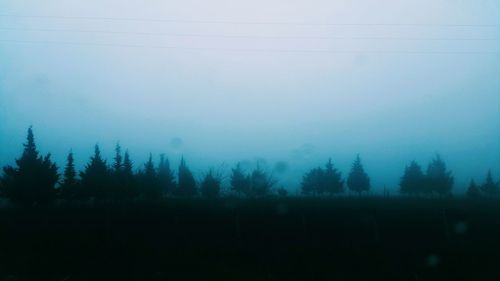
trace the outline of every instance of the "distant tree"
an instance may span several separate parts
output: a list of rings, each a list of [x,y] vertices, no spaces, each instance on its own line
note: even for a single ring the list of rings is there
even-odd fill
[[[403,194],[414,195],[419,194],[424,192],[424,187],[426,183],[425,181],[425,177],[420,166],[416,161],[412,161],[409,166],[406,166],[404,174],[401,178],[400,183],[400,193]]]
[[[50,160],[50,153],[44,157],[40,156],[36,148],[32,127],[28,128],[27,142],[24,146],[23,154],[20,158],[16,160],[16,167],[8,166],[3,168],[4,174],[1,179],[3,189],[3,194],[13,202],[29,206],[40,204],[49,204],[55,197],[55,186],[58,181],[59,177],[56,164]]]
[[[113,165],[112,164],[114,174],[118,176],[118,177],[122,175],[121,174],[123,169],[123,161],[122,163],[123,158],[121,154],[121,147],[119,143],[117,143],[115,149],[115,155]]]
[[[331,159],[331,157],[327,163],[326,163],[324,172],[323,173],[323,177],[321,181],[322,185],[320,189],[320,190],[330,194],[331,195],[339,193],[342,193],[344,190],[344,182],[341,177],[341,173],[336,169],[334,168]]]
[[[472,198],[476,198],[481,196],[481,193],[479,188],[474,181],[475,180],[471,180],[471,181],[466,193],[467,196]]]
[[[347,180],[347,184],[350,190],[357,192],[360,196],[362,192],[366,192],[369,191],[370,187],[370,180],[363,167],[360,158],[358,154],[357,157],[355,161],[352,166],[350,173]]]
[[[324,170],[322,168],[318,167],[311,170],[303,176],[303,178],[301,184],[302,194],[307,195],[315,195],[319,194],[322,189],[323,183],[324,174]]]
[[[449,170],[447,172],[446,165],[439,155],[436,156],[431,162],[428,166],[426,176],[426,191],[429,193],[436,193],[442,196],[451,195],[451,191],[454,183],[454,179]]]
[[[161,188],[160,183],[153,159],[152,154],[150,154],[147,162],[144,164],[144,168],[138,175],[140,190],[141,195],[145,199],[152,200],[161,198],[162,192]]]
[[[205,176],[202,181],[201,184],[201,193],[203,197],[210,198],[215,198],[219,196],[220,195],[221,187],[221,180],[219,176],[215,175],[213,171],[211,169]]]
[[[246,195],[250,195],[251,180],[249,176],[244,173],[241,167],[240,163],[238,163],[235,168],[232,169],[232,172],[230,177],[230,181],[231,189],[240,195],[242,194]]]
[[[500,186],[494,182],[491,170],[489,170],[487,174],[485,182],[481,185],[481,190],[486,194],[484,195],[492,196],[496,196],[500,195]]]
[[[277,191],[278,195],[281,197],[286,197],[288,195],[288,191],[283,187],[280,187]]]
[[[97,200],[109,200],[112,195],[110,191],[110,184],[112,179],[110,170],[107,165],[106,161],[102,158],[99,146],[95,145],[94,155],[91,158],[89,163],[85,166],[84,170],[80,174],[81,182],[82,186],[81,190],[82,190],[81,194],[79,195],[79,199],[86,199],[93,198]]]
[[[124,155],[122,169],[121,177],[121,181],[123,184],[124,199],[131,200],[138,196],[139,192],[137,183],[136,176],[133,171],[133,164],[130,157],[128,150],[127,150]]]
[[[171,195],[174,191],[176,187],[174,172],[171,170],[169,160],[162,154],[160,158],[160,162],[158,168],[158,178],[160,186],[162,190],[163,195]]]
[[[253,196],[261,197],[269,195],[270,192],[272,187],[276,182],[270,175],[258,167],[254,170],[251,175],[251,192]]]
[[[187,197],[193,197],[197,195],[197,188],[195,179],[192,173],[189,168],[188,168],[184,159],[185,158],[182,158],[179,166],[178,173],[178,183],[177,194],[178,196]]]
[[[76,176],[77,174],[75,168],[73,154],[71,150],[67,157],[67,163],[64,170],[63,176],[63,180],[61,184],[60,189],[61,193],[60,194],[63,199],[70,200],[75,199],[79,191],[79,184],[78,180]]]

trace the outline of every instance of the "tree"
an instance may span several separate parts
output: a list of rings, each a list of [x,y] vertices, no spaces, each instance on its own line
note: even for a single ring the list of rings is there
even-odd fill
[[[197,195],[197,189],[196,182],[192,173],[189,168],[188,168],[184,159],[185,158],[182,158],[179,166],[178,173],[178,185],[177,194],[178,196],[187,197],[193,197]]]
[[[242,169],[240,163],[237,163],[236,167],[232,169],[232,172],[230,177],[230,181],[231,189],[241,195],[241,194],[250,195],[250,191],[251,181],[249,176],[245,175],[245,174]]]
[[[95,144],[94,154],[91,158],[89,162],[84,169],[84,171],[80,173],[81,182],[82,186],[82,191],[78,198],[82,199],[86,199],[93,198],[97,200],[109,200],[112,195],[110,191],[111,172],[107,165],[105,160],[102,158],[99,146]]]
[[[140,192],[143,198],[151,200],[161,198],[162,191],[161,188],[154,162],[153,161],[152,154],[150,154],[148,160],[144,165],[144,170],[139,173],[138,176],[140,188]]]
[[[174,172],[171,170],[169,161],[165,156],[163,153],[160,158],[160,162],[158,168],[158,178],[160,186],[162,190],[163,195],[171,195],[174,191],[176,187]]]
[[[480,197],[481,193],[479,188],[474,181],[475,180],[471,180],[470,184],[467,190],[466,194],[468,197],[475,198]]]
[[[321,190],[331,195],[345,191],[343,189],[344,182],[341,177],[341,173],[336,169],[334,168],[331,159],[331,157],[327,163],[326,163],[324,172],[323,173],[323,177],[321,181],[322,185]]]
[[[258,167],[254,170],[251,175],[251,194],[255,196],[261,197],[266,196],[269,194],[272,187],[276,182],[272,177]]]
[[[119,143],[117,143],[115,149],[115,153],[114,162],[112,166],[113,167],[113,171],[115,175],[120,176],[122,172],[123,167],[121,151],[121,147]]]
[[[363,167],[360,158],[358,154],[357,157],[355,161],[352,166],[350,173],[347,180],[347,184],[350,190],[357,192],[360,196],[362,192],[369,191],[370,187],[370,180]]]
[[[414,195],[422,193],[424,191],[425,181],[425,177],[422,171],[421,167],[416,161],[412,161],[409,166],[406,166],[404,174],[401,178],[400,183],[400,193],[405,194]]]
[[[134,198],[138,196],[139,191],[138,190],[136,177],[133,171],[133,164],[130,158],[128,150],[127,149],[124,155],[122,169],[121,177],[121,181],[123,184],[123,189],[124,199],[128,199],[129,200]]]
[[[426,188],[428,193],[436,193],[442,196],[447,195],[451,195],[451,191],[454,181],[450,171],[447,172],[446,165],[439,155],[438,154],[431,162],[428,166],[426,177]]]
[[[491,196],[496,196],[500,194],[500,186],[494,182],[491,170],[489,170],[487,174],[485,182],[481,185],[481,189],[486,195]]]
[[[221,185],[221,180],[219,176],[215,175],[214,174],[212,170],[210,170],[205,176],[201,184],[201,193],[203,197],[210,198],[215,198],[219,196],[220,195]]]
[[[311,170],[303,176],[303,178],[301,184],[302,194],[307,195],[316,195],[321,192],[319,191],[322,189],[324,174],[324,172],[322,168],[318,167]]]
[[[74,159],[72,151],[70,151],[67,157],[67,163],[63,175],[63,180],[60,187],[61,193],[61,197],[67,200],[71,200],[75,198],[78,192],[79,183],[76,177],[76,172],[74,163]]]
[[[55,198],[55,185],[58,181],[59,177],[57,166],[50,159],[50,153],[44,157],[40,156],[36,146],[32,127],[28,128],[27,141],[24,145],[24,149],[21,157],[16,160],[16,167],[8,166],[3,168],[4,174],[1,179],[4,195],[13,202],[29,206],[40,204],[48,204]]]

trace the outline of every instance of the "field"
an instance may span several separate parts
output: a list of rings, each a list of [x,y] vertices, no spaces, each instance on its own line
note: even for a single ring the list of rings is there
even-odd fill
[[[170,200],[153,204],[139,203],[108,206],[58,206],[30,209],[7,207],[0,209],[0,280],[264,280],[412,280],[416,281],[437,280],[500,280],[500,200],[363,198],[304,199],[296,198],[275,198],[258,200],[222,199],[212,201],[200,200]]]

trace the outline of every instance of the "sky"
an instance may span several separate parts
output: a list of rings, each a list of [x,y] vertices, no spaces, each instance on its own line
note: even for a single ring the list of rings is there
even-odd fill
[[[173,1],[51,0],[39,1],[1,0],[0,5],[0,165],[12,164],[20,154],[28,126],[33,126],[38,146],[42,153],[50,152],[61,167],[68,152],[73,150],[78,168],[85,166],[97,142],[110,162],[116,142],[129,151],[138,168],[152,152],[157,160],[162,152],[177,166],[182,155],[198,177],[211,168],[229,173],[231,167],[240,160],[248,170],[258,165],[273,174],[279,184],[294,192],[298,190],[303,172],[327,162],[329,156],[345,178],[358,152],[371,179],[374,193],[385,188],[396,193],[399,179],[407,163],[416,159],[424,168],[438,152],[455,175],[455,191],[462,192],[472,177],[481,183],[490,168],[496,179],[500,178],[500,2],[495,0],[391,0],[309,1],[299,0],[207,1],[195,0]]]

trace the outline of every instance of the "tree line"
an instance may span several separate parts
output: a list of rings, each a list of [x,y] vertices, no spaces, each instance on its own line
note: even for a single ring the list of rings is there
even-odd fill
[[[29,205],[48,204],[59,198],[68,201],[86,201],[109,202],[137,200],[160,200],[167,197],[193,197],[216,198],[222,195],[223,174],[212,169],[205,173],[201,180],[196,180],[186,161],[182,157],[176,173],[171,167],[168,158],[161,154],[159,164],[155,165],[151,153],[145,164],[136,171],[128,151],[123,152],[119,143],[115,148],[115,155],[110,165],[102,156],[99,146],[95,145],[94,154],[82,171],[78,173],[75,167],[73,152],[69,153],[62,175],[59,174],[57,165],[51,159],[51,154],[41,155],[36,146],[33,131],[30,126],[22,154],[15,162],[15,166],[6,165],[3,169],[3,174],[0,178],[0,195],[17,204]],[[358,154],[345,181],[341,173],[334,166],[331,159],[322,167],[313,168],[304,175],[301,184],[301,191],[304,196],[317,196],[343,194],[346,186],[350,191],[362,195],[371,189],[370,179]],[[443,160],[437,155],[429,164],[425,173],[417,162],[413,161],[406,167],[400,181],[400,194],[414,196],[451,196],[454,179]],[[287,190],[283,187],[275,189],[277,181],[270,173],[258,167],[247,173],[239,163],[231,171],[229,180],[231,192],[244,197],[264,197],[275,193],[281,196],[287,196]],[[491,172],[488,172],[485,182],[479,186],[472,180],[466,194],[471,197],[478,197],[483,195],[500,196],[500,183],[494,181]]]

